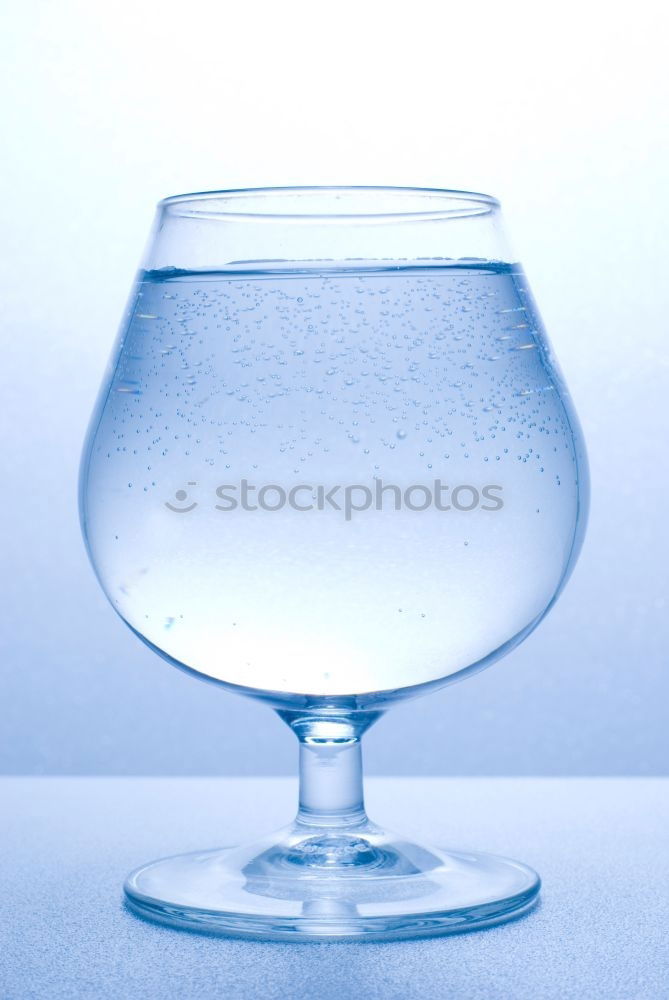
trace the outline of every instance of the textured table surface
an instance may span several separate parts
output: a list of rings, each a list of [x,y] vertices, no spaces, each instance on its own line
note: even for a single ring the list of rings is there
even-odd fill
[[[279,826],[291,818],[296,786],[289,779],[0,778],[0,997],[4,1000],[96,998],[179,1000],[220,997],[232,1000],[432,1000],[540,1000],[669,998],[669,779],[371,779],[367,791],[368,810],[378,822],[439,845],[489,850],[521,859],[539,870],[545,884],[540,907],[516,922],[458,936],[388,943],[283,944],[198,936],[142,922],[123,909],[121,888],[126,872],[145,861],[182,851],[238,842]]]

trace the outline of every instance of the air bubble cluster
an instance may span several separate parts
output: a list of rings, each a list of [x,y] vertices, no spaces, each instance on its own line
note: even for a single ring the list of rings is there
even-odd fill
[[[452,265],[380,272],[343,270],[322,274],[147,273],[141,285],[107,404],[106,427],[96,446],[110,461],[137,455],[137,485],[155,490],[156,469],[187,464],[189,477],[211,468],[242,476],[252,467],[272,478],[311,475],[327,466],[352,474],[391,475],[403,470],[415,481],[428,474],[449,478],[454,466],[519,463],[542,475],[549,469],[556,487],[562,482],[573,448],[568,415],[522,272],[514,265]]]

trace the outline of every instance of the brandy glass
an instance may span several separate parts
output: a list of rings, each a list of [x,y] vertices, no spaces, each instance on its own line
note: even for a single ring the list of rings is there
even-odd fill
[[[416,844],[369,821],[363,805],[360,739],[365,730],[397,701],[435,690],[491,664],[530,634],[554,602],[576,560],[586,520],[587,471],[579,425],[521,268],[503,237],[498,201],[486,195],[447,190],[378,187],[255,189],[184,195],[163,200],[87,437],[81,473],[81,520],[91,562],[114,609],[137,635],[169,664],[274,708],[299,739],[300,785],[298,814],[292,826],[246,846],[218,848],[149,863],[128,876],[124,892],[136,913],[177,926],[262,937],[301,939],[398,937],[476,928],[518,915],[531,907],[540,887],[536,872],[507,858]]]

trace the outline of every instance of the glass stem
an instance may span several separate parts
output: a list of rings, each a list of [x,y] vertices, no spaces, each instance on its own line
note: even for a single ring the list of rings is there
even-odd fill
[[[359,827],[368,822],[364,805],[361,742],[362,734],[379,714],[337,718],[318,716],[287,718],[287,713],[281,712],[282,717],[288,722],[299,740],[299,806],[296,821],[298,825],[336,829]]]

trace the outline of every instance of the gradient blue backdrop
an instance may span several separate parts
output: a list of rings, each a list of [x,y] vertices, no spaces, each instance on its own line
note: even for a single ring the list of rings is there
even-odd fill
[[[281,773],[294,769],[292,737],[268,709],[188,678],[164,664],[129,633],[108,607],[86,562],[76,518],[76,478],[81,439],[158,197],[185,190],[271,183],[378,183],[470,187],[498,195],[574,397],[589,445],[593,487],[592,517],[584,551],[571,583],[549,618],[522,647],[483,675],[393,710],[367,737],[367,767],[385,773],[659,774],[667,771],[667,499],[669,495],[667,394],[667,127],[663,40],[650,3],[599,15],[569,2],[555,21],[537,4],[495,5],[483,20],[477,4],[442,12],[418,1],[409,20],[373,3],[326,20],[301,1],[232,11],[193,2],[185,16],[179,5],[142,0],[124,12],[68,0],[13,7],[3,31],[3,133],[8,140],[2,165],[4,338],[0,374],[3,464],[1,536],[2,694],[0,770],[11,773]],[[443,61],[444,37],[460,39]],[[378,95],[364,110],[360,94]]]

